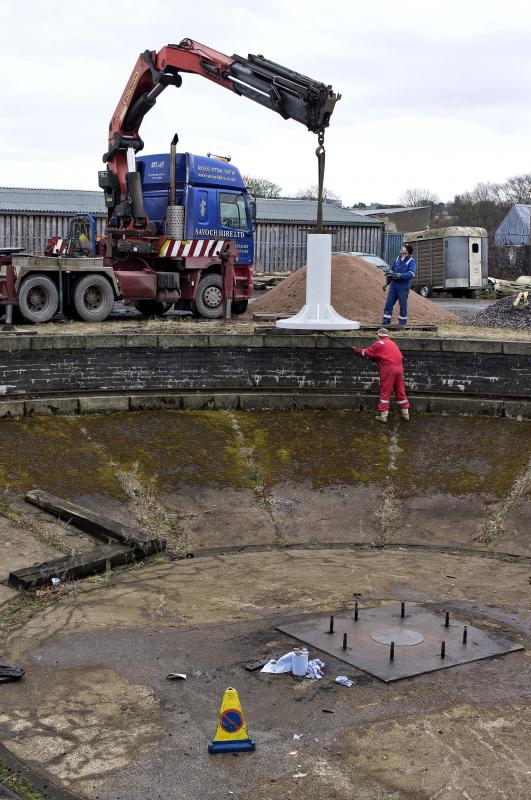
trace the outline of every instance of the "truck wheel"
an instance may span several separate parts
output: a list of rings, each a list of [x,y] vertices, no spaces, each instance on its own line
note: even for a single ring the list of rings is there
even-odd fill
[[[26,320],[33,323],[42,323],[50,321],[58,309],[58,290],[55,284],[49,277],[42,275],[32,275],[24,280],[21,286],[18,294],[19,306],[20,311]]]
[[[199,281],[195,298],[195,306],[200,316],[211,319],[221,318],[223,313],[222,302],[222,276],[215,273],[208,274]]]
[[[248,307],[248,300],[243,300],[239,301],[232,301],[231,311],[235,314],[241,314],[245,313]]]
[[[432,291],[431,286],[427,285],[423,285],[419,287],[418,291],[421,296],[425,298],[428,298],[432,295]]]
[[[79,317],[83,320],[91,322],[97,322],[105,320],[111,312],[114,302],[114,292],[110,283],[104,276],[96,274],[89,274],[83,278],[77,283],[74,291],[73,300],[74,309]]]

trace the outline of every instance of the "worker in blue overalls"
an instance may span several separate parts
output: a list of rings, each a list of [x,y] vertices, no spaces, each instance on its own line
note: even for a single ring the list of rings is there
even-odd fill
[[[412,258],[413,248],[411,244],[407,243],[402,245],[399,255],[395,261],[392,268],[392,272],[387,276],[384,291],[389,285],[389,289],[382,320],[382,325],[390,325],[392,314],[395,303],[399,301],[399,308],[398,323],[401,325],[406,325],[408,316],[407,304],[411,281],[415,275],[416,271],[416,261]]]

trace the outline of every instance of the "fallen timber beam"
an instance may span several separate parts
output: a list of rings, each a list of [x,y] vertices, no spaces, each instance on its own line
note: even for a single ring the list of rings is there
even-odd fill
[[[156,552],[161,552],[165,549],[166,543],[163,539],[154,538],[140,529],[130,527],[83,507],[39,490],[32,490],[25,495],[25,499],[32,504],[64,520],[89,534],[105,541],[114,540],[135,549],[138,554],[150,555]]]
[[[98,539],[103,540],[104,545],[89,551],[52,560],[10,573],[7,581],[13,587],[27,590],[50,584],[53,576],[64,580],[77,578],[102,572],[112,567],[124,565],[153,554],[162,552],[166,546],[166,540],[151,537],[140,529],[130,527],[78,505],[39,490],[26,493],[26,500],[36,506],[66,521]]]
[[[90,551],[53,560],[9,573],[8,584],[17,589],[30,590],[43,586],[50,586],[53,577],[64,581],[100,573],[117,566],[121,566],[136,561],[135,550],[129,546],[118,544],[109,544]]]

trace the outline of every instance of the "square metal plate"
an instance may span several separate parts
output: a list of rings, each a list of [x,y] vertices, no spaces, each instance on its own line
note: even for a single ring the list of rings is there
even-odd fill
[[[429,605],[405,603],[403,619],[400,604],[389,605],[372,608],[359,608],[357,622],[353,613],[334,616],[334,633],[329,633],[330,615],[307,618],[302,622],[279,626],[278,630],[360,669],[384,681],[389,682],[469,662],[523,649],[522,646],[467,625],[467,641],[463,643],[464,623],[450,619],[449,626],[445,625],[445,614],[432,609]],[[390,658],[390,641],[394,641],[394,660]],[[441,657],[441,644],[444,640],[445,646],[445,657]],[[343,650],[343,640],[347,633],[347,649]]]

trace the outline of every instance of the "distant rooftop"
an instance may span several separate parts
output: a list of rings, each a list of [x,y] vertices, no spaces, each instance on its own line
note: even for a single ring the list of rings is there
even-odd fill
[[[65,215],[69,216],[75,213],[89,213],[99,216],[106,216],[106,211],[103,192],[99,190],[73,190],[34,188],[0,187],[0,213]],[[257,221],[265,223],[282,222],[304,224],[315,224],[317,215],[317,201],[311,200],[279,198],[275,199],[257,198]],[[367,219],[365,215],[337,206],[326,203],[323,206],[323,221],[327,224],[381,225],[382,223]]]
[[[0,212],[46,214],[61,214],[70,215],[74,213],[91,213],[97,215],[106,215],[103,191],[99,190],[73,190],[34,188],[0,187]]]
[[[408,207],[400,206],[398,207],[374,208],[376,207],[360,209],[356,209],[356,213],[364,216],[368,216],[382,214],[386,215],[403,212],[409,212],[427,209],[432,207],[428,206]]]
[[[274,199],[264,198],[257,198],[257,220],[261,222],[289,222],[313,224],[316,222],[317,210],[317,200],[278,198]],[[323,203],[323,221],[328,224],[339,224],[374,225],[374,222],[355,212],[342,207]]]

